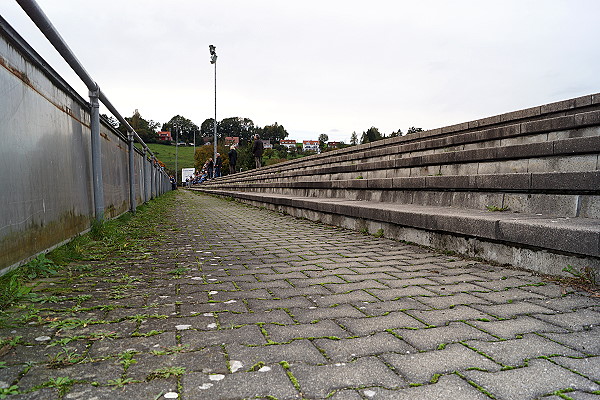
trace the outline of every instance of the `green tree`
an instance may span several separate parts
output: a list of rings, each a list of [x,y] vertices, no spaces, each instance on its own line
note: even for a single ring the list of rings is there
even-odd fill
[[[365,132],[363,132],[361,139],[361,143],[363,144],[377,141],[383,139],[382,135],[376,127],[371,127]]]
[[[138,134],[143,141],[148,143],[152,143],[157,141],[158,137],[157,130],[160,124],[151,120],[145,120],[136,108],[132,117],[125,119],[129,124]],[[127,128],[123,124],[119,124],[118,130],[124,134],[127,134]]]
[[[111,126],[118,129],[119,125],[119,121],[114,117],[112,115],[110,116],[106,114],[101,114],[100,116],[104,118]]]
[[[403,134],[401,129],[398,129],[398,131],[393,131],[390,135],[390,137],[395,137],[402,136]]]
[[[256,128],[252,120],[248,118],[234,117],[226,118],[218,123],[218,130],[219,138],[230,137],[239,137],[241,142],[247,142],[251,141],[251,140]],[[212,129],[212,121],[210,126]]]
[[[180,142],[185,142],[190,143],[194,142],[194,136],[197,135],[200,130],[198,126],[190,120],[180,115],[176,115],[167,122],[162,125],[162,130],[172,132],[172,137],[175,141],[178,130],[178,138]]]
[[[350,144],[353,145],[357,145],[358,143],[358,138],[356,132],[354,131],[351,136],[350,140]]]
[[[318,138],[319,142],[319,147],[322,152],[326,147],[329,139],[327,134],[320,134]]]
[[[408,128],[407,133],[407,134],[411,134],[419,132],[421,132],[424,130],[421,128],[417,128],[413,126],[413,127]]]
[[[276,122],[271,125],[266,125],[262,130],[262,134],[259,135],[263,139],[270,139],[272,143],[279,143],[280,140],[285,139],[288,135],[288,133],[283,126]]]

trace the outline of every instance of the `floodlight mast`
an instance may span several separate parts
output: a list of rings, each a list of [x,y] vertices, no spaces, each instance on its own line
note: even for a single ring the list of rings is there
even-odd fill
[[[217,146],[217,111],[216,113],[217,107],[216,108],[217,100],[217,89],[216,78],[217,74],[216,63],[217,59],[216,48],[214,45],[209,45],[209,49],[211,57],[211,64],[214,64],[215,68],[214,69],[214,89],[215,99],[214,103],[215,107],[214,128],[214,132],[213,141],[214,145],[213,164],[213,178],[215,175],[216,170]]]

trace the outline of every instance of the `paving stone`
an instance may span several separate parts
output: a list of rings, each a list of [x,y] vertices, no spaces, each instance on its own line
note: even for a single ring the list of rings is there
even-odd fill
[[[104,399],[114,399],[116,398],[136,400],[149,399],[164,399],[163,394],[171,392],[177,392],[177,382],[173,379],[168,380],[162,379],[148,382],[127,384],[121,388],[109,387],[95,387],[88,385],[74,385],[69,392],[64,398],[66,400],[81,400]]]
[[[567,289],[562,286],[555,284],[546,282],[536,286],[521,287],[522,290],[525,290],[542,295],[546,297],[555,298],[561,298],[568,293],[572,293],[574,291],[571,289]]]
[[[26,367],[22,365],[14,365],[10,366],[5,366],[4,368],[0,368],[0,389],[7,388],[11,386],[16,381],[20,374],[24,371]]]
[[[174,333],[164,333],[162,334],[154,335],[147,337],[139,337],[121,338],[113,339],[107,338],[93,342],[88,352],[88,356],[93,359],[104,358],[116,355],[126,351],[133,351],[143,353],[147,353],[153,351],[160,351],[177,345]]]
[[[599,390],[600,386],[589,380],[552,363],[546,360],[531,360],[527,367],[498,372],[466,371],[465,376],[488,391],[497,398],[511,400],[536,399],[544,395],[550,394],[557,390],[570,388],[578,390],[589,391]]]
[[[477,282],[481,286],[495,291],[502,290],[509,288],[513,288],[531,285],[533,283],[531,279],[527,279],[527,277],[509,277],[511,278],[497,280]]]
[[[387,273],[381,272],[369,272],[368,268],[360,267],[353,267],[356,272],[352,272],[352,274],[348,274],[338,275],[346,281],[351,282],[357,282],[369,279],[372,280],[381,280],[379,281],[387,280],[391,280],[395,278],[394,276]]]
[[[283,310],[277,309],[264,311],[260,310],[259,311],[242,313],[231,313],[229,312],[219,313],[219,324],[221,328],[228,328],[246,324],[269,323],[294,324],[294,322],[290,316]]]
[[[216,323],[216,320],[214,316],[206,316],[198,314],[193,316],[185,317],[155,318],[149,318],[141,322],[138,329],[138,332],[143,333],[147,333],[153,331],[160,331],[177,332],[182,325],[189,325],[191,329],[208,330],[210,325]]]
[[[378,301],[378,299],[366,292],[362,290],[358,290],[348,293],[314,297],[313,299],[316,304],[321,307],[326,307],[331,306],[337,304],[347,303],[366,302],[371,302]]]
[[[280,288],[272,288],[268,289],[273,293],[273,298],[287,298],[297,296],[304,296],[311,297],[323,295],[328,295],[332,293],[324,287],[320,285],[312,285],[314,286],[300,287],[296,288],[292,287]]]
[[[365,397],[380,400],[459,400],[489,400],[489,397],[484,394],[462,379],[455,375],[450,375],[440,377],[437,383],[433,384],[428,384],[416,387],[405,388],[397,390],[389,390],[377,387],[370,388],[361,390]]]
[[[547,339],[534,334],[525,334],[522,339],[516,339],[500,341],[488,342],[476,340],[466,342],[469,346],[482,352],[497,362],[510,366],[522,366],[525,360],[544,356],[557,355],[561,355],[577,357],[583,356],[583,354]]]
[[[489,302],[503,304],[511,302],[520,300],[541,299],[545,299],[542,295],[524,290],[520,288],[510,288],[505,290],[487,292],[483,293],[475,293],[475,297],[476,296]],[[534,300],[533,303],[537,304]]]
[[[280,365],[273,365],[269,371],[263,372],[239,372],[218,376],[200,373],[195,373],[185,374],[182,379],[182,384],[183,388],[182,397],[186,399],[220,399],[224,400],[228,399],[235,400],[240,399],[270,396],[283,400],[288,399],[300,399],[300,396],[292,384],[286,373]]]
[[[488,314],[479,311],[469,306],[461,306],[463,305],[441,310],[409,310],[407,313],[422,321],[430,325],[437,326],[441,326],[454,321],[461,321],[465,320],[468,321],[480,319],[488,320],[494,318]]]
[[[424,286],[435,285],[439,284],[430,279],[422,277],[415,277],[413,278],[403,279],[385,280],[381,280],[381,282],[392,288],[405,288],[413,286]]]
[[[285,299],[277,300],[267,300],[251,299],[247,302],[250,309],[254,311],[263,310],[270,310],[280,308],[307,307],[313,306],[315,305],[310,300],[305,297],[301,296],[296,296]]]
[[[357,391],[353,390],[341,390],[334,392],[336,393],[327,399],[329,400],[363,400],[363,397]]]
[[[461,322],[452,322],[445,326],[432,328],[412,330],[406,329],[399,329],[393,330],[411,345],[420,350],[430,350],[435,349],[440,345],[458,342],[471,339],[493,340],[493,337],[479,330]]]
[[[324,285],[327,289],[334,293],[343,293],[350,292],[355,290],[364,289],[366,290],[371,289],[387,289],[388,287],[374,280],[369,279],[365,279],[357,282],[352,283],[338,284],[328,284]]]
[[[334,275],[329,276],[312,278],[296,279],[290,279],[289,282],[295,287],[305,287],[315,285],[319,285],[329,283],[346,283],[348,282],[339,277]]]
[[[356,272],[346,267],[338,267],[336,268],[320,270],[308,270],[304,273],[310,278],[319,278],[334,275],[355,275]],[[378,279],[372,277],[370,279]]]
[[[355,306],[363,312],[371,316],[379,316],[393,311],[410,310],[418,310],[431,309],[422,303],[411,298],[402,298],[398,300],[385,301],[372,303],[360,303]]]
[[[384,316],[362,318],[344,319],[338,320],[339,323],[347,328],[353,333],[360,336],[369,335],[376,332],[381,332],[388,329],[403,328],[421,328],[426,326],[426,325],[403,312],[392,312]]]
[[[390,364],[410,383],[428,383],[433,378],[435,374],[447,374],[457,371],[461,372],[470,369],[476,368],[491,371],[499,371],[501,366],[476,352],[460,344],[457,343],[448,345],[442,350],[436,350],[424,352],[419,352],[411,354],[386,354],[381,357]]]
[[[470,321],[470,324],[475,326],[478,328],[495,336],[506,339],[511,339],[518,335],[521,335],[527,333],[537,333],[556,332],[558,333],[567,332],[566,329],[547,323],[538,319],[527,316],[521,316],[511,319],[496,321]]]
[[[557,311],[524,301],[519,301],[521,302],[514,303],[490,305],[473,305],[474,308],[499,318],[512,318],[521,315],[544,314],[555,314]]]
[[[586,393],[578,391],[574,391],[576,392],[570,392],[569,391],[568,396],[574,400],[597,400],[598,396],[598,394]],[[546,400],[546,398],[543,399]]]
[[[600,312],[587,309],[582,309],[568,313],[564,313],[553,315],[547,315],[539,314],[532,315],[535,317],[548,322],[568,329],[577,331],[590,329],[591,328],[600,325]]]
[[[432,286],[428,287],[428,289],[439,295],[446,295],[458,293],[463,292],[467,293],[472,292],[488,292],[491,290],[489,289],[474,283],[467,282],[465,283],[458,283],[446,285]]]
[[[586,296],[576,295],[575,294],[559,298],[548,299],[543,297],[539,300],[531,300],[532,303],[561,312],[569,312],[574,311],[578,309],[596,306],[598,306],[598,301],[593,298]]]
[[[428,305],[432,308],[441,309],[449,308],[451,306],[461,305],[480,304],[488,304],[490,302],[477,296],[469,293],[458,293],[453,295],[431,296],[423,296],[418,298],[419,303],[420,302]]]
[[[246,306],[244,302],[235,300],[234,301],[222,302],[200,303],[184,303],[180,305],[180,314],[186,316],[184,315],[202,314],[212,312],[223,312],[227,311],[236,312],[248,312],[248,308]]]
[[[575,358],[563,357],[553,357],[551,360],[566,368],[570,370],[578,373],[584,376],[593,381],[600,382],[600,357]]]
[[[240,361],[245,367],[249,368],[260,362],[268,365],[275,364],[285,361],[291,364],[301,363],[316,364],[328,362],[317,348],[308,340],[295,340],[286,344],[271,344],[264,346],[248,346],[233,344],[226,346],[227,352],[230,359]]]
[[[258,345],[266,343],[266,340],[258,326],[254,325],[248,325],[234,329],[224,329],[209,331],[201,331],[187,330],[181,331],[181,344],[186,345],[190,345],[192,349],[202,348],[207,346],[224,344],[229,343],[250,344],[254,344]]]
[[[436,294],[425,288],[418,286],[409,286],[405,288],[383,289],[371,289],[368,291],[379,299],[384,300],[394,300],[408,297],[429,296]]]
[[[466,271],[471,271],[469,270],[462,269],[465,273],[455,275],[443,276],[433,276],[429,277],[430,280],[439,284],[443,284],[445,285],[449,284],[470,282],[477,281],[485,281],[486,279],[479,276],[468,273]]]
[[[333,362],[347,362],[359,357],[392,352],[399,353],[412,353],[417,351],[416,349],[402,340],[389,333],[382,332],[369,336],[364,337],[338,340],[324,339],[318,339],[314,340],[315,345],[324,351],[329,359]]]
[[[360,318],[366,315],[351,305],[347,304],[341,304],[337,306],[325,307],[297,308],[293,308],[289,310],[296,320],[300,323],[309,323],[315,321],[326,319],[333,319],[349,317],[354,318]]]
[[[219,346],[210,346],[197,351],[181,351],[168,354],[137,354],[133,356],[137,362],[128,367],[126,372],[127,376],[137,380],[147,380],[151,373],[161,368],[170,367],[181,367],[185,368],[186,372],[222,373],[228,373],[227,363],[223,349]]]
[[[268,332],[270,339],[276,342],[287,342],[294,339],[328,337],[333,337],[344,338],[350,336],[350,333],[341,328],[339,325],[332,321],[328,320],[324,320],[313,324],[299,324],[283,326],[270,324],[264,325],[264,329]]]
[[[273,280],[275,281],[263,282],[257,282],[259,281],[251,282],[235,282],[240,288],[245,290],[260,289],[284,288],[293,288],[293,286],[288,282],[284,280]]]
[[[252,290],[223,291],[214,291],[218,292],[211,295],[212,300],[225,302],[234,299],[234,300],[247,299],[272,299],[271,294],[265,289],[254,289]]]
[[[585,354],[598,355],[600,354],[600,340],[597,339],[600,337],[600,327],[595,327],[589,330],[570,333],[543,333],[542,335],[552,340],[580,351]]]
[[[59,368],[49,368],[45,365],[34,366],[19,380],[18,385],[21,391],[28,391],[50,380],[61,377],[90,382],[98,382],[102,384],[107,384],[109,380],[118,379],[123,374],[123,367],[116,359],[102,361],[81,363]]]
[[[309,398],[323,398],[333,391],[350,388],[369,386],[381,386],[387,388],[398,388],[406,385],[402,379],[375,357],[364,357],[355,362],[347,363],[340,363],[321,366],[311,366],[299,365],[291,367],[291,372],[298,381],[302,392]]]
[[[57,389],[51,388],[45,388],[38,390],[29,392],[16,395],[11,395],[10,398],[12,400],[56,400],[59,394]]]

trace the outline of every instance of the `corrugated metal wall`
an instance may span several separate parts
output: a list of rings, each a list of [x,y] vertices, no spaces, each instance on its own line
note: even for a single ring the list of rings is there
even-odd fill
[[[77,235],[90,227],[94,214],[90,138],[89,104],[70,87],[18,36],[0,28],[0,271]],[[106,219],[115,217],[130,209],[127,141],[111,127],[101,124],[104,199]],[[151,190],[144,185],[144,163],[151,163],[136,151],[135,156],[135,194],[138,205],[147,200]],[[157,185],[152,197],[171,189],[167,177],[151,167],[145,171],[157,174]]]

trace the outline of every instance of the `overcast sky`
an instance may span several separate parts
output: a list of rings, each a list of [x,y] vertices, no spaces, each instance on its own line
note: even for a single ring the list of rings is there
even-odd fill
[[[217,120],[235,116],[251,118],[258,127],[277,122],[285,127],[292,139],[315,139],[323,132],[332,140],[348,141],[353,130],[359,135],[373,125],[385,134],[412,126],[431,129],[579,96],[600,92],[600,22],[600,0],[474,0],[370,1],[192,0],[37,0],[39,4],[104,93],[124,116],[131,116],[137,108],[143,117],[164,123],[178,113],[198,124],[214,116],[214,68],[209,61],[209,43],[217,46]],[[86,99],[87,91],[14,0],[0,0],[0,14]]]

